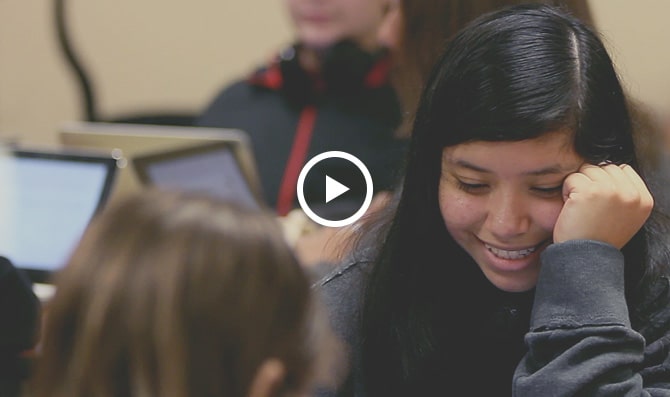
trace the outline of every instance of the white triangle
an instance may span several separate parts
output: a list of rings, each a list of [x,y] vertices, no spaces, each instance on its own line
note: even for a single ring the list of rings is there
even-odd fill
[[[336,198],[342,194],[350,190],[351,189],[326,175],[326,203],[327,203]]]

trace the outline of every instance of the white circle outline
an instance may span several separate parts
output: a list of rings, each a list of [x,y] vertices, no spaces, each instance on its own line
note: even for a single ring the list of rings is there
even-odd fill
[[[373,195],[373,184],[371,174],[363,162],[356,157],[348,153],[340,151],[328,151],[317,155],[308,161],[302,169],[297,182],[297,194],[299,203],[304,213],[313,221],[323,226],[330,227],[343,227],[352,224],[365,214],[371,203]],[[364,177],[366,185],[366,195],[363,203],[359,210],[350,217],[340,220],[329,220],[321,217],[312,211],[305,199],[303,190],[305,179],[309,171],[319,162],[329,158],[341,158],[350,161],[360,170]]]

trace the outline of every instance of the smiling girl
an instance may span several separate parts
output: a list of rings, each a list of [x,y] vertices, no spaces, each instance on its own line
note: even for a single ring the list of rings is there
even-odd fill
[[[442,55],[422,95],[414,126],[402,192],[387,214],[366,226],[356,252],[343,266],[318,284],[330,308],[332,324],[352,349],[350,377],[336,395],[355,397],[449,395],[488,396],[649,396],[670,394],[670,370],[668,352],[670,324],[667,227],[653,210],[653,199],[639,173],[626,99],[611,60],[598,35],[577,19],[551,6],[531,5],[508,8],[479,18],[454,37]]]

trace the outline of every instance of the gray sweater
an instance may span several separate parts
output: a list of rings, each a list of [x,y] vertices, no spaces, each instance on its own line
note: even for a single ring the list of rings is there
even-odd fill
[[[575,240],[549,246],[542,255],[542,266],[536,288],[532,313],[525,337],[526,353],[514,372],[511,396],[670,396],[670,309],[667,305],[669,291],[667,278],[660,279],[647,302],[662,303],[648,314],[644,323],[633,330],[624,293],[624,262],[622,253],[613,246],[595,241]],[[358,336],[357,332],[365,281],[371,266],[368,261],[344,264],[316,284],[329,311],[331,322],[336,334],[343,339],[350,348],[350,373],[338,392],[319,391],[318,396],[364,397]],[[509,395],[509,391],[500,391],[500,396]],[[445,384],[450,381],[445,373]]]

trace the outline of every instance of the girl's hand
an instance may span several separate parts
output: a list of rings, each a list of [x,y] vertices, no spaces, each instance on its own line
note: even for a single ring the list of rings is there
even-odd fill
[[[653,199],[644,182],[631,166],[627,165],[606,164],[597,166],[586,164],[577,172],[568,176],[564,181],[563,190],[564,205],[559,215],[554,228],[554,242],[558,243],[569,240],[580,239],[596,240],[610,244],[620,249],[633,237],[646,221],[653,207]]]

